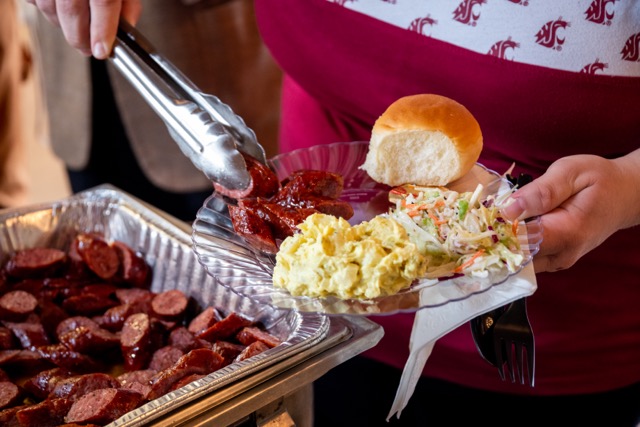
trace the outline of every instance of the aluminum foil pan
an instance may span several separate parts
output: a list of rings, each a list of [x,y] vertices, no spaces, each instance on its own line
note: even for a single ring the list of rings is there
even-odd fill
[[[135,426],[142,425],[187,403],[237,381],[313,346],[325,338],[329,330],[329,319],[322,315],[278,309],[257,303],[225,288],[201,266],[192,250],[191,227],[109,185],[104,185],[52,203],[0,211],[0,263],[4,263],[12,251],[39,246],[67,249],[77,232],[101,232],[109,239],[122,241],[143,254],[153,270],[152,292],[160,292],[171,289],[177,289],[192,297],[203,307],[212,305],[225,312],[234,311],[263,324],[267,330],[281,340],[282,344],[244,361],[231,364],[201,379],[146,404],[124,415],[108,426]]]

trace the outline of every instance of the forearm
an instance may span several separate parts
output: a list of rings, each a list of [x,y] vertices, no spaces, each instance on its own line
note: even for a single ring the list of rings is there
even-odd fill
[[[621,184],[622,191],[614,189],[611,190],[622,198],[619,202],[627,208],[628,218],[624,219],[620,225],[620,228],[626,228],[640,224],[640,148],[622,157],[613,160],[613,163],[620,169]]]

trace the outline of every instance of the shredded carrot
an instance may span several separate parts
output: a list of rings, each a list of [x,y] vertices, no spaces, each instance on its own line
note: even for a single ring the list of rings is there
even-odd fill
[[[468,260],[464,263],[454,269],[454,273],[459,273],[463,271],[466,268],[473,264],[478,257],[482,255],[485,251],[484,249],[480,249]]]
[[[428,215],[432,220],[436,226],[438,226],[447,223],[447,220],[439,220],[433,213],[429,212]]]
[[[516,218],[512,224],[512,231],[514,235],[517,235],[519,222]]]

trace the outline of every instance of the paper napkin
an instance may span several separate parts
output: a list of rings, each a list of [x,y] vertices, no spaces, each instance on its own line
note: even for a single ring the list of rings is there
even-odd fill
[[[394,415],[400,418],[401,413],[411,398],[424,367],[438,339],[477,316],[516,300],[533,294],[537,288],[536,279],[532,263],[530,263],[519,273],[509,278],[506,282],[492,287],[486,291],[469,297],[463,300],[448,303],[438,307],[424,308],[416,312],[410,343],[410,354],[404,368],[393,405],[388,416],[387,421]],[[421,303],[427,303],[421,299],[429,297],[427,292],[420,292]]]

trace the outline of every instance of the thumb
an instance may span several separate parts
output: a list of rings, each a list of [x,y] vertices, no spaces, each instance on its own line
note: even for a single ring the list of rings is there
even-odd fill
[[[556,173],[550,169],[542,176],[516,191],[511,197],[514,201],[502,210],[504,217],[512,221],[517,219],[522,220],[548,213],[559,206],[574,194],[574,188],[567,176]]]

